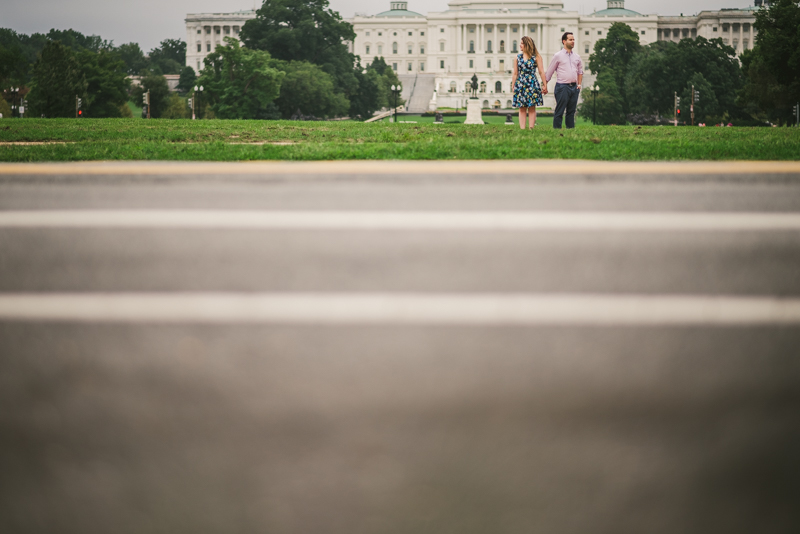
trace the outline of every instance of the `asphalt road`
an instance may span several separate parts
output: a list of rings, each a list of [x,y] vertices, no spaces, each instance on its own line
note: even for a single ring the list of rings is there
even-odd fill
[[[800,531],[800,230],[800,166],[528,163],[363,163],[330,164],[160,164],[0,165],[0,532],[19,533],[488,533],[787,533]],[[535,228],[501,218],[519,213],[544,215]],[[417,223],[411,228],[387,227],[386,214]],[[581,229],[569,226],[572,215],[591,218]],[[253,220],[224,225],[246,211]],[[323,215],[348,221],[322,225]],[[656,215],[661,227],[641,228]]]

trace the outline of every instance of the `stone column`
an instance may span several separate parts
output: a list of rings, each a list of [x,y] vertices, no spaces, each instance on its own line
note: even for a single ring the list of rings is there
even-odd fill
[[[743,30],[743,23],[739,22],[739,32],[738,51],[740,55],[743,50],[743,35],[744,37]]]

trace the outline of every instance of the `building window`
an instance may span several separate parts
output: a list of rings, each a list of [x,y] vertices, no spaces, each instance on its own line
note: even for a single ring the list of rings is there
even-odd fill
[[[228,26],[224,27],[224,31],[225,35],[230,35],[230,27],[226,27]]]
[[[719,31],[718,30],[718,27],[713,27],[712,31],[715,32]]]
[[[408,53],[409,55],[413,54],[413,47],[412,45],[408,45]]]
[[[445,31],[445,29],[444,28],[440,28],[440,33],[444,33]]]
[[[207,43],[207,52],[210,52],[211,50],[211,44],[209,43]]]
[[[421,36],[424,36],[425,34],[424,30],[423,32],[422,30],[420,33]]]
[[[502,83],[499,81],[498,80],[495,84],[495,93],[501,93],[502,91]]]
[[[531,33],[536,33],[537,29],[537,27],[535,26],[531,26],[529,29]]]
[[[425,47],[424,45],[420,45],[420,54],[425,54]]]
[[[408,33],[408,36],[412,36],[412,32],[410,30]]]
[[[591,44],[587,43],[585,45],[585,53],[587,53],[587,55],[590,51],[590,45]]]
[[[488,41],[487,42],[487,52],[491,53],[492,51],[492,41],[490,40]]]
[[[645,35],[646,34],[645,30],[641,30],[641,35]]]
[[[393,54],[397,54],[398,52],[398,46],[396,42],[392,44],[392,52]]]
[[[199,72],[201,69],[201,63],[198,59],[197,64],[197,71]]]
[[[470,53],[474,53],[475,52],[474,41],[471,40],[469,43],[469,51]]]
[[[484,100],[482,106],[483,109],[488,109],[489,107],[489,102],[488,100]]]
[[[201,43],[197,43],[197,51],[198,53],[202,52],[202,47]]]
[[[505,33],[505,28],[503,27],[502,26],[499,30],[500,33]]]
[[[469,33],[475,33],[475,28],[469,28]]]
[[[206,34],[209,35],[211,34],[211,27],[206,27]]]
[[[502,40],[501,39],[499,46],[499,53],[505,53],[505,42]]]
[[[503,59],[500,59],[499,62],[499,69],[500,71],[504,71],[505,69],[505,64]]]
[[[234,26],[233,28],[234,34],[238,35],[240,32],[240,28],[238,26]]]
[[[456,93],[457,91],[457,85],[455,81],[452,81],[449,86],[449,93]]]
[[[221,28],[217,26],[213,29],[215,29],[215,33],[218,35],[222,34],[221,33]]]
[[[486,30],[487,33],[492,33],[493,29],[492,27],[487,27]]]
[[[464,92],[468,92],[467,93],[471,92],[472,88],[471,87],[471,82],[467,81],[465,84]]]
[[[370,36],[370,31],[366,31],[366,36]]]
[[[513,53],[517,53],[518,51],[518,44],[516,40],[512,42],[512,51]]]
[[[474,68],[474,60],[470,59],[469,62],[469,68],[472,69]]]
[[[370,45],[366,45],[365,50],[366,50],[366,54],[370,54]]]
[[[599,30],[597,33],[597,35],[602,35],[602,30]]]
[[[480,93],[486,93],[487,89],[487,85],[485,81],[481,81],[483,82],[480,82]]]
[[[378,45],[378,55],[382,55],[382,45]]]
[[[587,30],[585,32],[586,37],[587,36],[588,36],[590,32]]]
[[[443,69],[445,68],[445,62],[444,60],[440,60],[440,68]]]
[[[397,36],[397,32],[394,32],[393,35],[396,36]]]
[[[202,32],[202,31],[199,27],[197,30],[197,34],[201,34]]]
[[[382,32],[378,32],[378,36],[382,36]]]
[[[445,51],[445,44],[444,42],[440,42],[440,51],[443,52]]]
[[[487,69],[491,69],[491,59],[488,59],[487,62]]]
[[[515,27],[513,28],[512,29],[512,33],[517,33],[518,29]]]
[[[398,65],[397,63],[393,63],[392,65],[392,69],[395,71],[399,70],[398,69]]]
[[[420,62],[420,72],[424,72],[425,70],[425,64],[424,62]]]
[[[407,65],[407,69],[409,72],[413,70],[412,64],[410,61]]]

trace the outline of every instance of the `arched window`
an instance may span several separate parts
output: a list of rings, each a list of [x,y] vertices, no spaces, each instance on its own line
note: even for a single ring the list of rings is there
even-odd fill
[[[456,93],[457,91],[457,85],[455,81],[452,81],[449,86],[449,92],[452,93]]]
[[[516,40],[515,39],[512,43],[512,51],[513,53],[517,53],[518,51],[518,44]]]
[[[495,92],[497,93],[501,93],[502,91],[502,83],[499,81],[498,80],[495,84]]]
[[[398,45],[395,41],[392,45],[392,52],[393,54],[397,54],[398,52]]]
[[[470,40],[469,45],[469,51],[470,53],[474,53],[475,51],[474,40]]]
[[[493,109],[500,109],[501,105],[501,102],[498,100],[496,100],[493,105]]]
[[[412,44],[408,44],[407,47],[409,56],[413,54],[413,46]]]
[[[383,52],[382,49],[382,45],[378,45],[378,55],[381,56],[382,56]]]
[[[489,102],[488,100],[484,100],[482,104],[482,108],[485,109],[489,109]]]
[[[468,92],[467,93],[471,92],[472,88],[471,86],[471,82],[467,81],[468,82],[465,82],[464,92]]]
[[[486,93],[487,89],[487,85],[485,81],[481,81],[483,82],[480,82],[480,92],[482,93]]]
[[[492,52],[492,41],[490,40],[488,41],[487,42],[487,52]]]
[[[499,44],[499,51],[500,53],[504,53],[505,51],[505,44],[504,40],[501,40]]]
[[[512,108],[512,101],[508,100],[505,107],[508,108]]]

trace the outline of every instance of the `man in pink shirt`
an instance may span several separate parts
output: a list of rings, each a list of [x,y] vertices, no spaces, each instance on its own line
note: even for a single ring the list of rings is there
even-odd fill
[[[583,75],[582,61],[579,55],[573,51],[575,40],[572,32],[565,32],[562,37],[562,43],[564,48],[555,54],[546,73],[546,81],[550,81],[554,73],[556,73],[557,81],[554,92],[556,105],[553,122],[554,129],[562,129],[562,117],[566,114],[565,122],[568,129],[574,128],[575,124],[574,117],[577,106]]]

